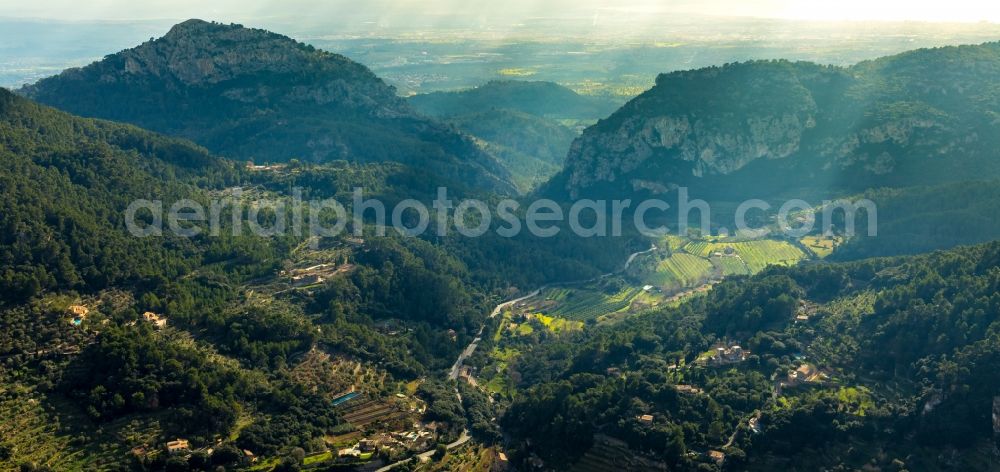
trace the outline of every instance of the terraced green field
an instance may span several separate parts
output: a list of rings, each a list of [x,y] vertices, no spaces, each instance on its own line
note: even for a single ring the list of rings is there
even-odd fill
[[[709,257],[714,250],[722,251],[724,247],[729,246],[729,244],[715,243],[704,241],[692,241],[683,246],[684,251],[690,254],[701,257]],[[717,248],[719,249],[712,249]]]
[[[708,257],[717,252],[724,253],[727,248],[732,248],[743,260],[751,273],[757,273],[768,265],[792,265],[806,258],[806,254],[796,246],[785,241],[773,240],[753,240],[738,242],[720,242],[694,241],[687,244],[683,247],[684,251],[696,256]]]
[[[709,276],[713,268],[712,264],[707,259],[684,253],[675,253],[670,257],[665,259],[658,264],[656,273],[651,275],[649,279],[650,284],[661,286],[686,287],[695,285]]]
[[[544,313],[547,315],[575,321],[585,321],[589,319],[593,319],[605,314],[619,311],[628,307],[633,299],[642,291],[638,288],[627,288],[613,295],[607,295],[598,291],[556,288],[544,291],[541,295],[548,300],[553,300],[557,302],[556,306]]]
[[[750,271],[746,264],[742,260],[741,258],[735,257],[716,257],[711,259],[712,261],[724,276],[735,275],[749,275]]]
[[[660,241],[657,245],[662,248],[668,248],[675,251],[680,249],[689,242],[689,239],[682,237],[674,235],[665,235]]]
[[[779,265],[788,266],[793,265],[806,258],[806,254],[797,247],[785,241],[767,240],[741,242],[732,244],[736,251],[742,258],[751,272],[756,273],[762,270],[769,265]]]
[[[791,265],[807,257],[805,253],[796,246],[785,241],[773,240],[755,240],[736,242],[720,242],[716,240],[691,241],[684,238],[670,237],[659,240],[658,245],[675,248],[669,258],[664,251],[643,256],[629,275],[634,283],[651,285],[662,288],[669,294],[678,290],[697,287],[716,275],[747,275],[759,272],[768,265]],[[644,293],[639,287],[626,288],[612,295],[602,292],[598,287],[548,288],[529,303],[539,312],[549,316],[571,321],[585,321],[625,310],[631,306]],[[735,253],[730,256],[712,256],[716,253]],[[644,296],[649,297],[658,297],[655,291]],[[655,306],[655,300],[645,304]]]

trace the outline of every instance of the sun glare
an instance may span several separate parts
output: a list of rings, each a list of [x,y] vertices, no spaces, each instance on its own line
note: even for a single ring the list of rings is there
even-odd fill
[[[774,12],[775,16],[783,18],[828,21],[850,20],[871,21],[908,21],[957,22],[1000,21],[1000,4],[975,0],[955,0],[947,2],[919,0],[885,0],[881,1],[847,0],[832,2],[809,0],[787,1],[785,7]]]

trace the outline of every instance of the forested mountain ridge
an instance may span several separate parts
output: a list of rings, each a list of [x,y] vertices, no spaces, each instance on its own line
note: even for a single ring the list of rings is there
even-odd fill
[[[568,88],[552,82],[530,81],[494,80],[480,86],[466,90],[420,94],[409,97],[408,101],[416,108],[427,115],[438,117],[450,117],[470,114],[493,108],[509,109],[542,117],[562,119],[598,119],[611,113],[618,107],[615,102],[606,98],[581,95]]]
[[[514,151],[537,158],[540,162],[560,167],[565,157],[565,152],[577,135],[573,130],[556,122],[537,117],[533,115],[513,110],[492,108],[476,113],[454,117],[448,121],[474,137],[502,145]]]
[[[190,19],[174,27],[162,37],[109,56],[88,66],[69,70],[19,90],[21,94],[75,114],[132,123],[159,132],[188,138],[223,156],[240,161],[274,162],[294,159],[316,162],[344,159],[359,162],[398,161],[437,174],[444,183],[512,192],[506,171],[492,157],[479,150],[472,141],[447,126],[421,116],[367,68],[340,55],[324,52],[273,32]]]
[[[33,103],[0,88],[0,152],[3,156],[0,191],[4,210],[0,216],[0,248],[3,271],[0,277],[0,301],[27,299],[47,289],[97,289],[155,274],[179,275],[192,267],[194,247],[181,240],[168,244],[131,237],[125,232],[124,209],[131,200],[142,198],[188,198],[200,192],[193,183],[220,185],[234,180],[233,166],[190,142],[161,136],[127,125],[76,117]]]
[[[875,203],[877,209],[876,234],[869,236],[869,219],[866,211],[860,211],[855,217],[855,236],[836,248],[830,260],[855,260],[870,257],[916,254],[958,246],[982,243],[1000,238],[1000,222],[993,216],[1000,212],[1000,180],[972,180],[929,186],[872,189],[858,195]],[[845,227],[840,214],[836,215],[834,224],[839,227]]]
[[[231,437],[212,460],[236,468],[245,460],[240,448],[271,455],[350,427],[324,396],[304,387],[287,366],[310,352],[360,360],[388,383],[444,367],[458,347],[436,323],[459,327],[481,316],[476,295],[459,285],[462,264],[423,241],[373,240],[353,273],[346,272],[312,297],[269,298],[263,307],[244,291],[255,280],[272,281],[291,256],[290,237],[233,236],[224,229],[215,237],[135,236],[126,231],[125,208],[136,199],[207,202],[220,192],[251,178],[264,179],[187,141],[112,122],[76,117],[0,89],[0,332],[0,408],[4,433],[0,438],[0,469],[50,467],[55,470],[162,470],[170,458],[157,452],[164,442],[182,436],[195,445],[216,444],[215,437]],[[371,316],[394,317],[409,327],[406,334],[390,337],[375,329]],[[380,170],[359,165],[337,173],[362,184],[381,179]],[[151,451],[149,455],[128,452],[134,448]],[[13,430],[14,422],[32,427]]]
[[[545,182],[560,170],[569,146],[578,135],[576,131],[556,121],[514,110],[492,108],[484,111],[446,118],[447,122],[475,138],[485,152],[495,156],[510,172],[514,182],[522,192],[526,193]]]
[[[560,170],[570,145],[582,128],[611,113],[618,105],[608,98],[579,95],[570,89],[552,82],[530,81],[503,81],[495,80],[471,89],[448,92],[436,92],[408,97],[408,102],[421,112],[449,123],[466,133],[477,138],[484,151],[495,156],[510,172],[516,185],[525,193],[541,185]]]
[[[704,188],[706,194],[726,192],[721,187],[739,188],[740,197],[791,187],[861,190],[874,186],[920,185],[994,176],[1000,172],[996,157],[999,101],[993,81],[1000,68],[1000,43],[921,50],[857,64],[848,68],[784,61],[756,61],[659,75],[655,86],[585,132],[572,146],[564,172],[551,185],[572,196],[605,191],[663,193],[680,186]]]
[[[223,286],[243,275],[272,270],[277,246],[261,240],[236,240],[223,234],[213,242],[172,236],[140,238],[127,233],[124,210],[134,199],[207,199],[207,190],[238,182],[237,168],[195,144],[118,123],[75,117],[0,89],[0,230],[0,383],[0,407],[4,412],[5,432],[0,440],[3,468],[32,467],[24,458],[38,456],[56,470],[91,470],[123,467],[130,462],[123,452],[131,446],[103,434],[111,421],[125,417],[138,426],[153,416],[168,434],[213,434],[230,429],[245,401],[260,401],[274,406],[276,388],[230,361],[222,362],[212,347],[158,334],[147,323],[137,324],[141,312],[154,310],[178,326],[220,309],[236,297]],[[228,274],[196,274],[210,264],[239,253],[241,266]],[[13,418],[33,425],[30,434],[9,427]],[[323,412],[319,424],[332,425],[332,418]],[[272,411],[281,418],[288,411],[281,405]],[[293,333],[287,346],[303,341]],[[75,321],[67,307],[77,304]]]

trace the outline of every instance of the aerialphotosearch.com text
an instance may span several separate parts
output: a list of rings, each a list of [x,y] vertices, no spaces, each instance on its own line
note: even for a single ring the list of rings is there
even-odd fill
[[[293,189],[290,197],[244,201],[241,188],[234,189],[225,197],[204,202],[187,199],[170,202],[158,200],[136,200],[129,205],[124,215],[127,228],[134,237],[149,237],[170,234],[185,237],[204,235],[217,236],[228,230],[234,235],[249,234],[262,237],[288,235],[324,238],[343,235],[350,224],[350,235],[362,237],[366,226],[372,227],[377,235],[385,235],[388,228],[406,236],[419,236],[431,231],[438,237],[448,236],[452,230],[465,237],[480,237],[491,231],[502,237],[514,237],[525,231],[536,237],[552,237],[564,230],[581,237],[621,236],[629,225],[642,235],[655,236],[671,232],[664,220],[670,215],[677,219],[673,226],[679,234],[686,234],[692,220],[697,220],[697,229],[704,235],[712,234],[711,206],[704,200],[691,198],[687,188],[680,188],[672,202],[660,199],[631,200],[583,199],[562,205],[550,198],[524,202],[506,198],[491,206],[481,200],[465,199],[457,202],[449,198],[447,188],[440,187],[429,208],[424,202],[413,199],[399,201],[389,209],[381,200],[366,198],[362,188],[355,188],[351,194],[350,211],[337,199],[303,201],[301,189]],[[877,235],[877,207],[869,200],[844,200],[824,201],[817,208],[802,200],[793,199],[774,205],[758,198],[739,203],[733,216],[736,234],[749,233],[762,237],[776,235],[799,237],[816,231],[818,218],[822,234],[833,234],[835,213],[841,212],[839,235],[854,236],[856,216],[863,210],[868,237]],[[748,223],[748,214],[770,214],[771,224]]]

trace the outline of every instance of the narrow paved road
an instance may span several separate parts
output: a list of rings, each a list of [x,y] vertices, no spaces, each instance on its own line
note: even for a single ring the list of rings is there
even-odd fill
[[[459,355],[448,374],[448,379],[457,380],[461,368],[464,363],[475,351],[482,337],[486,324],[484,323],[474,339]],[[493,318],[499,315],[506,308],[536,296],[551,285],[567,285],[567,283],[545,285],[521,297],[503,302],[495,306],[488,318]],[[581,284],[608,277],[623,272],[628,269],[636,257],[657,250],[656,246],[652,244],[649,249],[630,254],[622,269],[599,276],[594,278],[576,282],[571,284]],[[432,449],[408,459],[388,465],[377,470],[376,472],[386,472],[411,461],[415,459],[422,462],[430,459],[436,451]],[[471,440],[468,429],[463,431],[459,438],[446,446],[449,450],[459,447]]]
[[[449,371],[448,378],[455,381],[458,377],[464,361],[474,353],[480,341],[485,327],[485,322],[477,334],[476,338],[462,351]],[[500,314],[505,308],[536,296],[542,291],[552,285],[568,285],[568,283],[560,283],[558,284],[550,284],[544,285],[526,295],[498,304],[490,313],[489,318],[493,318]],[[625,263],[622,269],[604,274],[594,278],[576,282],[570,284],[578,284],[585,283],[604,278],[626,271],[630,266],[636,257],[657,250],[655,243],[648,249],[630,254]]]
[[[538,295],[541,292],[542,288],[540,288],[522,297],[505,302],[497,305],[491,313],[490,318],[494,317],[501,313],[504,308],[508,307],[520,302]]]
[[[626,271],[637,256],[644,254],[649,253],[656,250],[657,247],[654,243],[649,249],[631,254],[628,258],[623,268],[618,272],[622,272]],[[607,276],[612,274],[606,274]]]
[[[460,354],[451,368],[449,372],[448,378],[455,381],[458,377],[461,367],[466,359],[474,353],[481,339],[482,334],[485,328],[485,323],[480,329],[476,337]],[[524,296],[498,304],[493,310],[488,318],[493,318],[500,314],[504,309],[515,304],[538,295],[543,288],[540,288]]]

